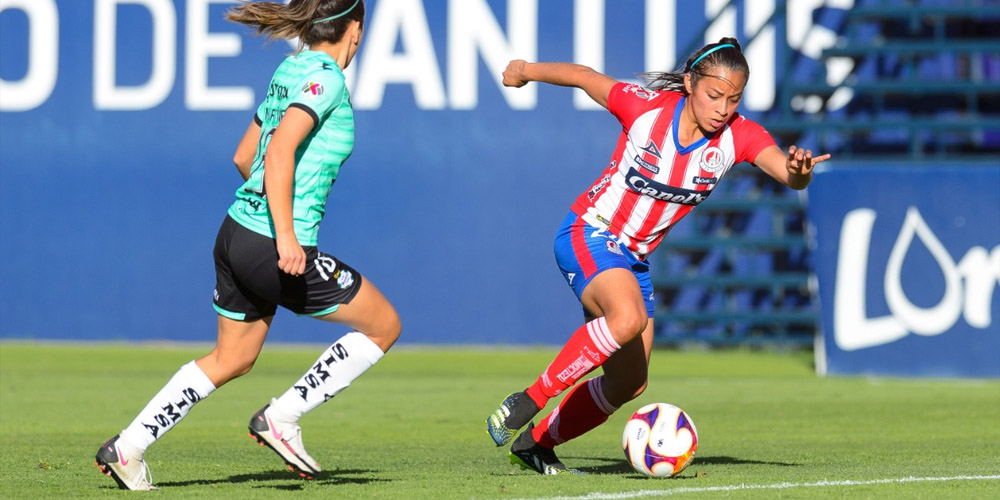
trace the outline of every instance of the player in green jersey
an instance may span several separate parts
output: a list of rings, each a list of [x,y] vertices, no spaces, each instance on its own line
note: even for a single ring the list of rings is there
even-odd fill
[[[183,365],[126,429],[99,447],[96,464],[123,489],[142,490],[154,489],[144,458],[145,450],[186,415],[191,407],[225,383],[248,372],[256,362],[278,305],[300,314],[346,325],[354,330],[335,341],[288,390],[255,413],[248,424],[251,436],[277,453],[292,470],[309,479],[322,470],[304,449],[298,418],[333,397],[378,361],[397,339],[402,328],[397,312],[377,288],[351,267],[317,249],[317,233],[329,192],[343,162],[351,155],[354,143],[353,113],[342,70],[353,60],[362,38],[365,9],[362,0],[292,0],[288,2],[245,2],[229,10],[226,19],[251,26],[271,39],[300,39],[299,51],[285,59],[273,74],[266,96],[236,149],[234,161],[244,180],[218,234],[214,251],[217,280],[213,303],[218,315],[217,346],[207,355]]]

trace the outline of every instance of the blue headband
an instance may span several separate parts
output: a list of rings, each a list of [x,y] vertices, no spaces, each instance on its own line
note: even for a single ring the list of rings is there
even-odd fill
[[[734,44],[729,44],[725,44],[719,45],[708,50],[696,59],[691,65],[688,69],[693,69],[699,62],[707,56],[714,52],[724,48],[735,48]]]
[[[317,24],[328,21],[334,20],[344,16],[351,12],[357,5],[361,0],[356,0],[350,7],[341,13],[333,16],[312,21],[312,24]]]

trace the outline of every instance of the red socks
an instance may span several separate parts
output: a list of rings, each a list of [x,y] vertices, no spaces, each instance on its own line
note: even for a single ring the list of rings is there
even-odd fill
[[[617,408],[608,403],[603,393],[602,386],[603,376],[593,378],[575,388],[564,398],[559,407],[543,419],[539,423],[532,431],[532,438],[540,445],[550,449],[562,443],[575,438],[604,423]]]
[[[620,348],[608,329],[606,319],[602,317],[589,322],[577,329],[551,363],[534,384],[527,388],[526,392],[541,410],[548,400],[574,384],[584,376],[603,363]]]

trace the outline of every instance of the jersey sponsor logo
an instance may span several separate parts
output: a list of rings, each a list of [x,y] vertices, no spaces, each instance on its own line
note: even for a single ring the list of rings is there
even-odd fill
[[[302,89],[302,93],[307,94],[314,96],[321,96],[324,92],[324,88],[321,83],[311,82],[307,82]]]
[[[160,407],[164,413],[158,413],[152,417],[154,423],[142,422],[142,424],[154,438],[158,437],[160,433],[168,430],[189,411],[191,407],[202,399],[201,395],[194,389],[189,387],[179,391],[181,392],[170,397],[166,405]]]
[[[277,83],[272,83],[268,90],[268,97],[276,97],[280,99],[288,99],[288,87]]]
[[[704,170],[708,172],[717,172],[726,166],[726,160],[725,153],[720,148],[712,146],[707,148],[703,151],[698,165]]]
[[[320,388],[332,375],[329,369],[333,365],[349,357],[349,351],[339,342],[330,347],[316,364],[312,367],[311,372],[307,372],[300,381],[302,383],[292,386],[303,400],[307,402],[311,390]],[[337,394],[324,393],[324,402],[330,399]]]
[[[633,93],[638,97],[645,100],[651,100],[657,97],[660,94],[656,91],[650,90],[645,88],[640,85],[634,84],[630,84],[625,86],[622,90],[627,93]]]
[[[695,191],[666,185],[655,181],[641,174],[633,167],[628,173],[626,177],[626,183],[632,190],[641,194],[649,196],[655,199],[665,201],[687,205],[696,206],[705,200],[710,192]]]
[[[244,213],[251,216],[255,215],[257,211],[259,211],[263,204],[262,200],[252,199],[254,198],[241,197],[240,200],[247,204],[238,208]],[[254,191],[244,190],[246,192],[252,192]]]
[[[704,177],[697,176],[693,177],[692,182],[697,185],[713,185],[718,182],[718,178],[712,177]]]
[[[610,182],[611,180],[611,174],[607,172],[603,177],[600,182],[591,188],[588,192],[588,198],[591,202]],[[613,169],[616,165],[616,161],[612,161],[609,168]]]
[[[267,108],[265,111],[263,118],[265,122],[273,123],[274,122],[280,122],[287,109]]]
[[[556,375],[556,379],[565,384],[568,380],[575,380],[582,376],[595,366],[594,362],[588,359],[586,355],[582,355],[563,370]]]
[[[650,139],[647,146],[640,148],[641,150],[654,156],[659,159],[663,158],[662,157],[661,153],[656,144]]]
[[[634,161],[645,169],[649,170],[655,174],[659,174],[659,169],[656,165],[649,162],[643,159],[642,159],[640,155],[636,155],[634,158]]]

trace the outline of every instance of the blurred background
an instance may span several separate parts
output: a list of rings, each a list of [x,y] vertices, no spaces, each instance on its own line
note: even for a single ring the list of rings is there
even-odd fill
[[[576,195],[588,187],[606,165],[621,127],[579,92],[533,84],[521,89],[502,89],[499,76],[509,59],[580,62],[624,81],[644,72],[675,69],[703,45],[735,34],[747,55],[752,74],[739,112],[763,124],[784,147],[794,144],[834,156],[804,192],[789,191],[746,163],[732,170],[715,194],[682,222],[651,257],[656,294],[656,340],[662,346],[754,346],[816,350],[817,372],[1000,377],[1000,1],[753,0],[369,0],[361,53],[347,72],[356,119],[356,147],[332,191],[319,247],[353,265],[383,290],[404,318],[403,344],[558,345],[582,322],[580,307],[558,272],[551,250],[554,233]],[[214,341],[212,245],[240,179],[230,160],[237,142],[251,120],[274,68],[295,46],[253,38],[248,29],[222,20],[230,0],[0,0],[0,339]],[[340,334],[321,322],[296,319],[282,310],[270,333],[271,342],[326,342]]]

